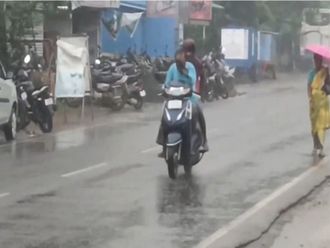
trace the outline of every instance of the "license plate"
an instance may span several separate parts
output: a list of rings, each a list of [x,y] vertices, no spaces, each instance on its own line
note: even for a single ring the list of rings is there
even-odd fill
[[[53,99],[51,98],[47,98],[49,99],[45,99],[45,104],[46,106],[53,105]]]
[[[168,109],[181,109],[182,107],[182,101],[180,100],[170,100],[167,105]]]
[[[140,92],[140,96],[143,97],[147,96],[146,95],[146,94],[145,90],[141,90]]]
[[[21,93],[21,96],[22,100],[26,100],[27,98],[27,94],[28,93],[25,92]]]

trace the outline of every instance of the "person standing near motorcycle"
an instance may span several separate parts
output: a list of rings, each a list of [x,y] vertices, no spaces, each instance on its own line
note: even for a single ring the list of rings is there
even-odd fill
[[[195,68],[192,63],[186,61],[186,57],[184,49],[180,49],[176,52],[175,59],[175,63],[172,64],[168,71],[166,76],[165,85],[166,85],[174,81],[179,81],[183,83],[188,84],[195,91],[197,76]],[[192,95],[192,101],[196,110],[196,115],[200,124],[204,138],[204,143],[200,149],[203,153],[208,151],[208,147],[206,133],[206,125],[205,120],[199,101],[196,96]],[[164,147],[164,131],[161,125],[160,127],[156,142]],[[164,149],[159,155],[159,157],[164,157]]]
[[[197,79],[196,86],[196,92],[200,94],[202,102],[204,102],[205,96],[205,76],[203,70],[203,66],[201,60],[197,57],[196,52],[196,48],[195,41],[192,39],[187,39],[183,41],[183,43],[182,47],[185,52],[186,57],[187,61],[193,64],[195,68],[196,72]]]

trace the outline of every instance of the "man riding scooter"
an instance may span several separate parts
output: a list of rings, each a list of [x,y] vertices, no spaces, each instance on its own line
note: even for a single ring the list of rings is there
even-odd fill
[[[181,82],[190,86],[195,90],[196,84],[196,71],[192,63],[186,61],[186,57],[184,49],[180,49],[176,52],[175,59],[176,62],[172,64],[168,71],[166,76],[165,85],[167,85],[174,81]],[[193,106],[193,110],[194,114],[199,122],[202,130],[202,134],[204,137],[204,143],[199,150],[204,153],[208,151],[208,147],[206,135],[206,126],[204,116],[199,102],[199,98],[193,94],[192,98]],[[159,155],[159,157],[165,157],[164,150],[164,130],[161,124],[157,139],[157,143],[163,146],[163,151]]]

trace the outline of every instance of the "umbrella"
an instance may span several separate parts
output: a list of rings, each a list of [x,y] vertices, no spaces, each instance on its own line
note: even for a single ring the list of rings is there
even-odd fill
[[[330,47],[329,47],[322,45],[312,44],[314,45],[309,45],[305,48],[306,50],[319,55],[328,60],[330,60]]]

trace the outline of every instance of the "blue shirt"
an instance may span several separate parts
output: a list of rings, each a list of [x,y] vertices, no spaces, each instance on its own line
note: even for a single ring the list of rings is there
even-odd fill
[[[170,82],[174,81],[178,82],[178,81],[188,85],[195,91],[196,89],[196,81],[197,77],[196,76],[196,72],[195,68],[193,64],[189,62],[186,62],[185,66],[187,70],[188,75],[185,75],[181,74],[177,67],[175,63],[171,65],[167,73],[165,81],[165,85],[168,86]],[[196,101],[200,98],[192,96],[192,100],[195,102]]]

